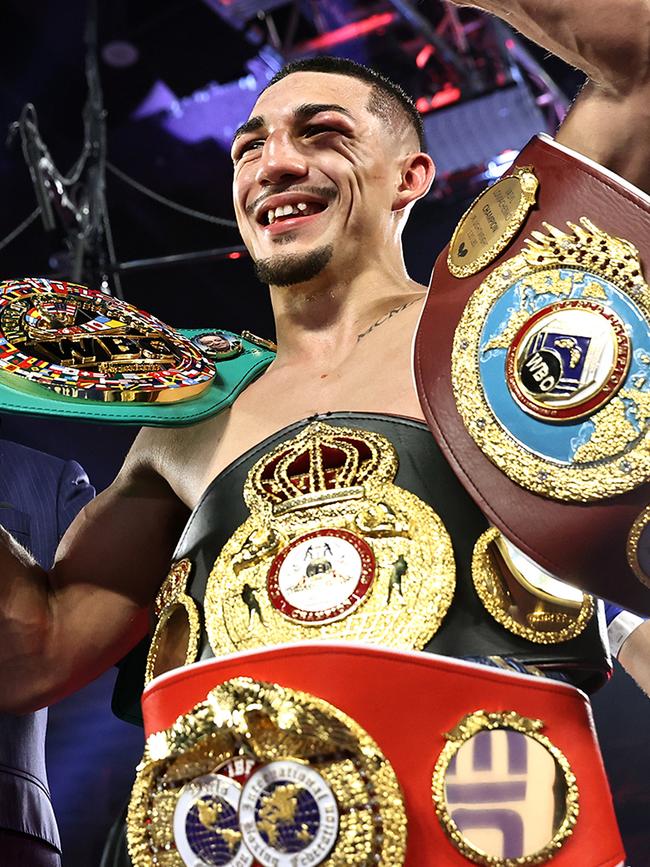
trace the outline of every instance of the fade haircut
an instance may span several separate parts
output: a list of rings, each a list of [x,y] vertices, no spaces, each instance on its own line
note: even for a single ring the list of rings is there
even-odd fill
[[[284,78],[296,72],[318,72],[348,76],[368,84],[371,88],[366,108],[387,123],[404,122],[412,127],[418,138],[419,146],[422,151],[426,150],[424,130],[421,117],[411,97],[394,81],[373,69],[348,59],[326,56],[291,61],[272,77],[265,90]]]

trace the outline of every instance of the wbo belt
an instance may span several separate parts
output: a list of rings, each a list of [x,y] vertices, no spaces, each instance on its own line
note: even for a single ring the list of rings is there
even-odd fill
[[[160,676],[146,688],[142,701],[147,740],[127,815],[129,851],[134,865],[229,865],[233,867],[297,865],[383,865],[387,867],[443,867],[475,863],[503,867],[548,863],[562,867],[618,867],[625,858],[585,696],[567,685],[428,655],[379,649],[356,644],[308,642],[210,660]]]
[[[647,281],[650,262],[650,197],[612,173],[544,136],[533,139],[519,156],[509,173],[478,197],[460,221],[450,244],[438,257],[415,343],[414,371],[423,412],[439,444],[460,479],[491,521],[519,548],[549,572],[592,593],[643,613],[650,613],[650,288]]]

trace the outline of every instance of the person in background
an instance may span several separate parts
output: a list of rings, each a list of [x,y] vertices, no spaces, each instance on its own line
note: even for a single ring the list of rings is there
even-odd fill
[[[57,867],[61,864],[60,841],[48,787],[45,763],[45,739],[47,709],[19,715],[0,714],[0,864],[30,867]],[[0,440],[0,523],[32,556],[41,567],[48,568],[52,565],[59,541],[75,516],[93,497],[95,492],[81,466],[6,440]]]

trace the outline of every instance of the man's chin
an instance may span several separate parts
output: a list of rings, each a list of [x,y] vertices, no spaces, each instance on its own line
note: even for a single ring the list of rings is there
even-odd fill
[[[259,280],[265,284],[277,286],[286,286],[308,282],[320,274],[331,260],[333,253],[333,245],[329,244],[304,252],[277,254],[267,258],[254,260],[255,271]]]

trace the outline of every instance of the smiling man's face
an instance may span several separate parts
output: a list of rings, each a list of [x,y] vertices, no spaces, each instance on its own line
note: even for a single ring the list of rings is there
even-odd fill
[[[350,76],[309,71],[292,73],[261,94],[248,121],[239,130],[233,143],[235,212],[242,237],[256,263],[260,278],[274,286],[307,282],[327,268],[357,271],[377,257],[377,246],[386,242],[391,228],[391,205],[398,180],[401,135],[385,120],[367,110],[371,86]]]

